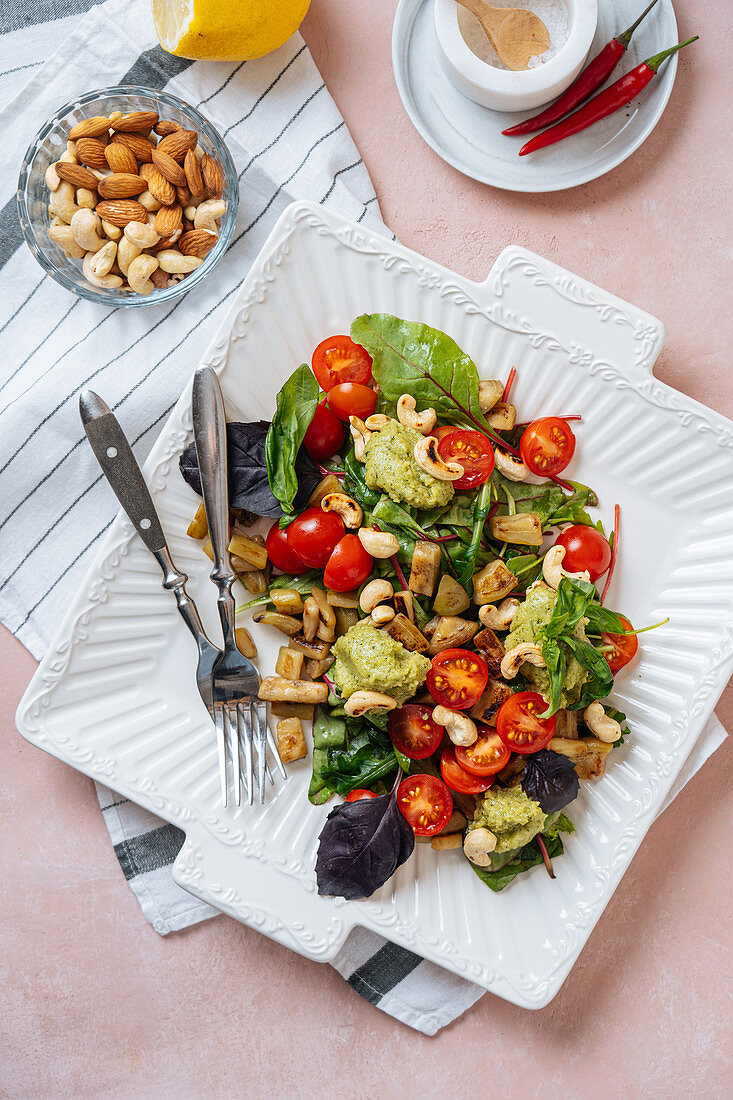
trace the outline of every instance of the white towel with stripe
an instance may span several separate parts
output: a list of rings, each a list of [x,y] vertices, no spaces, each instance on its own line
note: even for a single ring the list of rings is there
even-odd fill
[[[269,57],[240,64],[192,63],[168,56],[156,45],[146,0],[113,0],[95,7],[95,0],[22,0],[0,11],[0,117],[7,154],[0,165],[0,325],[5,351],[0,379],[0,618],[37,658],[43,653],[115,513],[112,498],[84,441],[77,411],[77,390],[92,384],[121,416],[141,463],[281,211],[295,198],[310,198],[384,232],[372,183],[300,35]],[[59,106],[87,90],[122,82],[165,88],[201,109],[225,137],[240,174],[240,210],[234,240],[213,278],[173,305],[132,311],[106,309],[70,296],[42,272],[21,239],[15,208],[16,173],[31,137]],[[370,1002],[418,1030],[431,1035],[462,1013],[482,995],[481,989],[363,929],[353,932],[334,965],[352,987]],[[100,786],[97,793],[120,865],[149,922],[162,935],[217,914],[174,884],[169,870],[182,841],[181,832]],[[712,720],[687,767],[683,784],[726,735],[718,723]]]

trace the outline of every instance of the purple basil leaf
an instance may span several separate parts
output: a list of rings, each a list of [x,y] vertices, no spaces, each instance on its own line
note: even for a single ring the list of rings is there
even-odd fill
[[[367,898],[377,891],[411,855],[415,844],[413,830],[398,809],[395,788],[390,794],[343,803],[332,810],[320,835],[316,864],[316,875],[319,894],[344,897],[349,900]]]
[[[524,792],[529,798],[537,802],[546,814],[551,814],[561,810],[578,796],[579,788],[579,780],[573,764],[567,756],[544,749],[526,756],[521,785]]]

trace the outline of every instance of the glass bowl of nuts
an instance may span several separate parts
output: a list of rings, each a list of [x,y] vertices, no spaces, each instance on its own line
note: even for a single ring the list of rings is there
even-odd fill
[[[38,132],[24,158],[18,185],[18,213],[28,247],[45,271],[69,291],[95,302],[114,307],[165,303],[189,290],[209,273],[229,246],[236,222],[239,190],[236,169],[222,137],[197,110],[169,93],[132,86],[118,86],[86,93],[60,109]]]

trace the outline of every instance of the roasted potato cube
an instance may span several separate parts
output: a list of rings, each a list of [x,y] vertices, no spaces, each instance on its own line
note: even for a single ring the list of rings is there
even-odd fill
[[[479,624],[473,621],[453,616],[443,616],[438,619],[437,623],[431,633],[429,654],[433,656],[444,649],[463,646],[474,637],[479,629]]]
[[[243,575],[242,574],[254,572],[261,572],[258,568],[247,561],[232,554],[230,557],[230,564],[239,577]]]
[[[470,712],[473,719],[484,724],[494,725],[496,714],[500,707],[513,693],[512,689],[504,681],[490,678],[483,693]]]
[[[325,703],[328,695],[328,686],[324,683],[299,680],[292,680],[277,676],[269,676],[262,679],[259,690],[259,698],[266,701],[279,702],[290,702],[312,704]]]
[[[240,579],[246,590],[254,595],[261,595],[267,590],[268,579],[266,573],[261,570],[254,570],[240,575]]]
[[[494,631],[488,628],[475,636],[474,645],[486,662],[489,669],[490,677],[498,678],[501,674],[501,661],[505,654],[504,646]]]
[[[438,836],[432,839],[431,844],[431,848],[436,851],[439,851],[462,848],[463,842],[463,838],[461,833],[456,833],[452,834],[446,834]]]
[[[499,430],[510,430],[514,428],[516,421],[516,408],[513,404],[497,401],[486,415],[487,422],[492,429]]]
[[[301,720],[297,717],[280,719],[277,724],[277,746],[282,763],[287,764],[307,756],[307,748]]]
[[[228,549],[231,554],[248,562],[260,570],[264,569],[268,561],[267,554],[264,544],[259,541],[257,537],[247,535],[243,531],[235,529],[231,536]]]
[[[248,630],[242,626],[235,629],[235,640],[237,648],[242,655],[250,659],[257,658],[257,651],[256,646]]]
[[[435,613],[442,616],[458,616],[470,606],[470,597],[463,587],[450,575],[444,574],[440,582],[433,605]]]
[[[420,631],[405,615],[400,612],[384,628],[388,634],[403,645],[406,650],[421,653],[426,653],[430,647],[429,641]]]
[[[342,486],[340,480],[333,474],[328,474],[316,486],[307,502],[309,507],[314,507],[319,506],[322,499],[331,493],[339,493],[343,492]]]
[[[271,712],[275,717],[284,717],[289,718],[296,717],[302,720],[312,721],[314,714],[314,706],[301,703],[294,703],[278,701],[273,701],[270,706]]]
[[[548,749],[566,756],[573,762],[579,779],[591,779],[601,775],[605,772],[606,759],[612,748],[612,744],[603,742],[595,738],[574,738],[554,737],[547,745]]]
[[[395,592],[393,598],[393,604],[397,614],[403,614],[410,622],[414,623],[415,619],[413,597],[412,592],[408,590]]]
[[[275,666],[275,673],[279,676],[294,680],[300,680],[304,661],[304,655],[288,647],[280,646],[278,656]]]
[[[290,647],[302,653],[307,657],[317,660],[324,660],[330,654],[330,643],[316,638],[311,641],[306,641],[302,630],[291,637],[290,643]]]
[[[498,558],[485,566],[477,573],[473,575],[473,598],[475,603],[480,606],[490,603],[497,603],[517,587],[518,581],[501,559]]]
[[[276,611],[282,614],[294,616],[303,614],[303,597],[294,589],[282,588],[284,589],[272,589],[270,593],[270,598],[275,607]]]
[[[432,596],[438,578],[441,558],[441,548],[437,543],[417,541],[413,553],[411,561],[411,571],[409,579],[409,587],[413,592],[428,596]]]
[[[314,680],[320,679],[329,669],[336,660],[332,655],[322,660],[315,660],[308,657],[305,662],[305,673]]]
[[[208,528],[204,504],[200,503],[196,512],[187,530],[187,535],[192,538],[197,540],[204,539],[208,533]]]
[[[537,547],[541,545],[543,536],[541,523],[539,517],[532,512],[503,516],[493,516],[489,521],[491,532],[494,538],[507,543]]]
[[[525,765],[525,758],[520,755],[513,755],[509,762],[498,774],[496,778],[504,784],[511,787],[518,786],[521,782]]]
[[[578,739],[578,712],[564,709],[559,709],[556,715],[556,725],[555,736],[568,739]]]
[[[348,632],[348,630],[358,622],[359,617],[356,609],[337,607],[335,608],[336,622],[336,627],[335,632],[337,637],[340,637]]]
[[[358,610],[359,604],[359,597],[358,592],[346,592],[342,593],[328,590],[327,595],[327,601],[333,608],[342,608]]]

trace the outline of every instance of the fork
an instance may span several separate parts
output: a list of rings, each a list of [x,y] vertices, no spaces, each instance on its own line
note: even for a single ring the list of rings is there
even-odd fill
[[[266,758],[268,746],[283,779],[286,773],[267,722],[266,704],[258,698],[260,679],[254,664],[239,652],[235,639],[235,607],[231,584],[237,579],[229,558],[229,513],[226,424],[222,393],[216,374],[210,367],[201,367],[195,372],[192,394],[194,437],[214,564],[210,577],[218,588],[217,605],[222,627],[224,649],[214,667],[213,684],[213,709],[217,738],[222,799],[227,806],[226,734],[228,729],[235,805],[241,805],[241,781],[240,746],[244,751],[245,781],[248,804],[253,804],[254,780],[253,743],[257,758],[257,784],[260,805],[265,801],[265,775],[274,783]]]
[[[127,439],[118,421],[103,399],[91,390],[82,390],[79,400],[80,414],[88,440],[107,480],[142,541],[158,562],[164,575],[163,587],[173,592],[180,613],[197,644],[198,656],[196,675],[197,686],[202,699],[213,719],[213,671],[215,663],[221,656],[221,651],[211,643],[205,633],[196,606],[184,588],[188,577],[175,567],[168,549],[162,527],[143,476]]]

